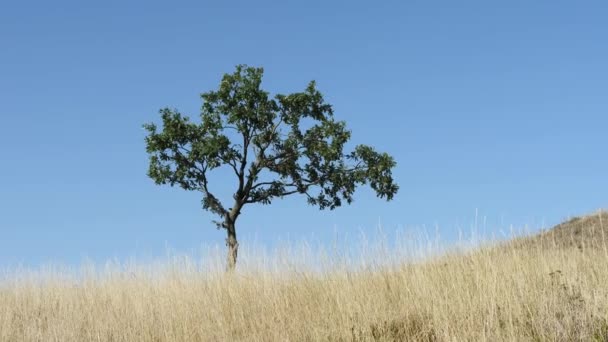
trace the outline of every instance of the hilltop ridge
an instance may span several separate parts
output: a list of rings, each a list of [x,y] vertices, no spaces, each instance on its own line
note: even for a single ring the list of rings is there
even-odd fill
[[[601,249],[608,249],[608,211],[602,209],[594,213],[569,219],[535,235],[523,238],[513,240],[512,243],[516,246],[524,246],[537,245],[548,248],[552,247],[561,248],[575,248],[582,250],[586,248]]]

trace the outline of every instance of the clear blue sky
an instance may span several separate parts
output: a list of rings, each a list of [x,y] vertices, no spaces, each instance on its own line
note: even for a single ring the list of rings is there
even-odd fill
[[[238,228],[241,237],[271,244],[279,237],[295,239],[312,235],[329,241],[335,228],[342,232],[372,231],[380,219],[385,229],[438,225],[445,239],[455,238],[458,228],[469,231],[477,208],[491,231],[526,224],[533,228],[553,224],[568,216],[586,213],[608,205],[608,19],[608,4],[604,1],[396,1],[392,2],[268,1],[187,2],[115,1],[92,2],[72,1],[3,1],[0,10],[0,267],[21,262],[32,266],[52,260],[75,265],[85,256],[98,260],[144,253],[163,255],[166,246],[185,251],[206,243],[223,243],[224,233],[213,228],[211,215],[201,210],[199,195],[156,185],[146,177],[147,163],[141,124],[158,120],[158,109],[168,105],[196,118],[200,106],[199,93],[216,88],[222,75],[241,63],[265,67],[265,88],[273,93],[299,91],[313,78],[334,108],[337,118],[347,121],[353,132],[352,142],[369,144],[392,154],[399,164],[394,174],[402,189],[393,202],[382,202],[365,188],[358,192],[354,205],[329,212],[308,207],[303,198],[291,198],[267,207],[246,207]],[[226,190],[235,184],[214,185]]]

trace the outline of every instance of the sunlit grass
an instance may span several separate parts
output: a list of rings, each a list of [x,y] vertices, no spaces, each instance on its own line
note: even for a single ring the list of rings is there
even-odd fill
[[[198,257],[170,255],[156,263],[114,262],[101,266],[86,263],[77,270],[50,266],[45,270],[19,270],[6,273],[0,287],[0,341],[400,341],[405,340],[438,341],[573,341],[608,341],[608,254],[605,249],[542,245],[529,241],[498,246],[486,244],[469,251],[466,245],[460,252],[444,250],[433,240],[412,241],[411,236],[400,235],[401,241],[368,241],[360,237],[356,243],[345,241],[338,247],[324,248],[307,243],[287,244],[269,252],[260,246],[244,247],[240,256],[237,273],[223,273],[223,248],[211,248]]]

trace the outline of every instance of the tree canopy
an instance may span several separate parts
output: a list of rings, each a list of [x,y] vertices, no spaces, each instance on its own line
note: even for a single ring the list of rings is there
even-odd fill
[[[153,123],[143,125],[147,131],[146,148],[150,158],[148,174],[157,184],[167,184],[202,193],[202,207],[219,216],[218,228],[227,228],[229,238],[243,206],[252,203],[269,204],[275,199],[298,194],[306,197],[308,203],[322,209],[334,209],[352,201],[357,186],[369,184],[379,197],[391,200],[398,190],[392,176],[392,170],[397,164],[388,153],[380,153],[366,145],[357,145],[351,152],[345,152],[344,147],[351,137],[345,122],[335,120],[332,106],[326,102],[312,80],[303,92],[271,95],[261,88],[263,69],[239,65],[233,74],[225,74],[217,90],[203,93],[200,122],[194,122],[176,110],[165,108],[160,110],[162,130]],[[225,165],[235,176],[233,203],[229,208],[209,188],[209,172]]]

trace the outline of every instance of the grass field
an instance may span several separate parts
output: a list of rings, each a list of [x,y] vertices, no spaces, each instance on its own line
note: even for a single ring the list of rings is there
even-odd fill
[[[489,245],[466,252],[444,254],[409,263],[370,263],[365,267],[347,267],[338,263],[322,271],[291,264],[287,257],[259,258],[264,266],[256,267],[243,259],[236,274],[225,274],[219,269],[202,271],[193,260],[177,257],[161,265],[147,267],[115,265],[103,270],[84,269],[76,275],[59,270],[30,273],[21,270],[5,279],[0,287],[0,341],[322,341],[608,341],[608,251],[605,237],[608,226],[608,214],[598,214],[573,220],[543,234],[496,245]]]

